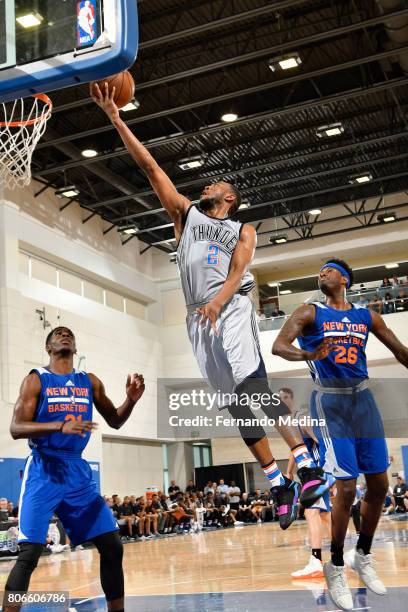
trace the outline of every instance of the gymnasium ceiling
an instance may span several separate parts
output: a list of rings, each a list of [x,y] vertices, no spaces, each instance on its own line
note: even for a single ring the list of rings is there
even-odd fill
[[[136,82],[137,109],[122,116],[177,185],[180,192],[196,200],[204,185],[222,178],[238,185],[250,207],[239,210],[238,219],[253,222],[260,233],[272,223],[273,231],[286,231],[289,239],[311,239],[325,234],[327,227],[321,222],[329,208],[341,202],[341,212],[355,228],[378,223],[377,213],[385,211],[387,194],[408,191],[408,74],[403,67],[408,53],[408,35],[397,43],[391,41],[385,23],[396,23],[395,18],[408,20],[408,3],[404,0],[385,17],[378,6],[386,0],[275,0],[191,0],[151,0],[139,2],[140,46],[137,61],[131,70]],[[135,230],[135,234],[121,233],[123,243],[137,236],[145,243],[140,249],[154,247],[171,252],[174,248],[172,226],[146,180],[133,163],[103,112],[91,102],[86,85],[51,93],[55,109],[46,134],[34,155],[33,172],[37,194],[48,185],[57,188],[73,183],[80,191],[76,199],[84,208],[84,223],[98,213],[106,220],[106,231]],[[302,64],[292,69],[271,71],[268,60],[297,52]],[[318,138],[316,128],[340,122],[344,131],[339,136]],[[181,171],[177,161],[199,155],[204,165],[195,170]],[[225,124],[220,118],[225,112],[238,114],[236,122]],[[99,152],[97,157],[84,160],[80,151],[91,148]],[[367,183],[349,183],[352,176],[371,175]],[[408,206],[395,211],[399,219],[408,219]],[[320,208],[323,214],[312,217],[307,211]],[[270,236],[265,232],[260,244],[266,244]],[[61,210],[72,202],[63,199]]]

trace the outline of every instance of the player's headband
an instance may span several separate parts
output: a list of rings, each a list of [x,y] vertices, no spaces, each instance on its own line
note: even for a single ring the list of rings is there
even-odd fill
[[[346,269],[342,266],[341,265],[334,262],[326,262],[328,263],[324,264],[320,270],[320,272],[325,269],[328,268],[334,268],[338,270],[342,275],[342,276],[346,277],[347,281],[347,290],[350,286],[350,282],[351,282],[350,276]]]

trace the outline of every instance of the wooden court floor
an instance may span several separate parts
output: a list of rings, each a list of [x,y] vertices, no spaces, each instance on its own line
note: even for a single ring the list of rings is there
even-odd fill
[[[183,535],[125,544],[124,564],[127,595],[144,596],[212,593],[307,590],[324,586],[324,580],[314,580],[307,583],[291,580],[290,573],[306,564],[308,556],[306,522],[295,523],[288,531],[282,532],[276,522]],[[94,549],[85,549],[41,558],[30,587],[31,590],[68,590],[73,598],[91,598],[101,594],[98,555]],[[404,587],[408,597],[408,522],[403,515],[400,520],[382,518],[373,550],[378,571],[387,587]],[[0,590],[2,592],[12,561],[2,561],[0,565]],[[352,547],[356,540],[351,522],[345,549]],[[351,587],[358,587],[360,580],[349,570],[349,582]],[[324,559],[329,557],[327,542],[324,552]]]

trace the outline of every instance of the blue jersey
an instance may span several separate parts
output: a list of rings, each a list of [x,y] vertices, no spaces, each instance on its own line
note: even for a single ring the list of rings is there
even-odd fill
[[[34,372],[39,376],[41,383],[41,391],[34,419],[35,422],[47,422],[73,420],[91,421],[93,408],[92,384],[86,372],[75,370],[70,374],[55,374],[44,368],[35,368],[30,373]],[[48,451],[67,452],[74,455],[80,455],[88,443],[91,433],[87,432],[84,437],[77,435],[67,435],[59,432],[55,432],[43,437],[29,439],[29,446],[33,449]]]
[[[327,337],[338,347],[325,358],[319,361],[308,362],[312,377],[315,381],[325,385],[335,384],[340,379],[364,379],[368,378],[366,354],[365,349],[372,323],[371,313],[369,309],[354,305],[348,310],[337,310],[325,304],[315,302],[315,320],[312,326],[298,340],[300,347],[308,351],[314,351]]]

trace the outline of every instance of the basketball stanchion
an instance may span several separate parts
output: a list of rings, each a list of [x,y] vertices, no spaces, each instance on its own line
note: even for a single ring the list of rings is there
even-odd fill
[[[38,94],[32,97],[18,99],[8,103],[4,102],[0,104],[0,184],[11,189],[27,186],[31,179],[31,166],[32,156],[36,146],[46,128],[47,122],[52,113],[52,102],[46,94]]]

